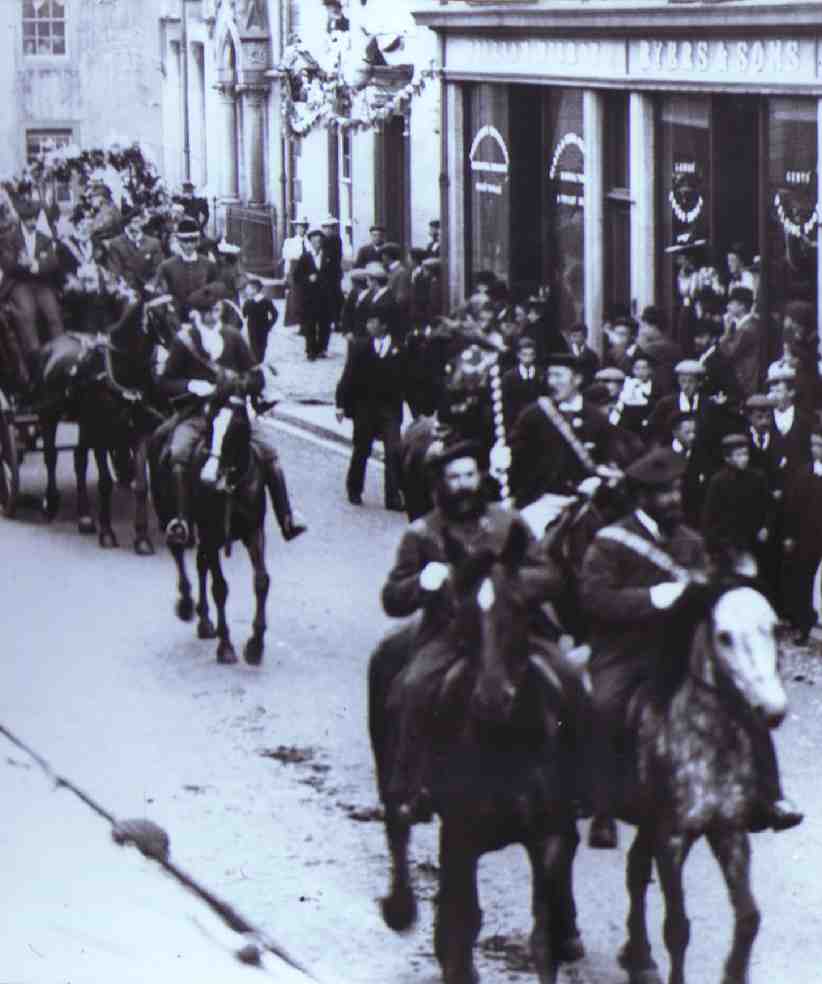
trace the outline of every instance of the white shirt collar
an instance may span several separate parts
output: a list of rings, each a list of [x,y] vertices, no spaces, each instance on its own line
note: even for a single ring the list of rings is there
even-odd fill
[[[813,474],[817,476],[822,476],[822,461],[813,461]]]
[[[658,525],[644,510],[637,509],[634,514],[636,518],[640,523],[651,535],[655,540],[660,541],[663,539]]]
[[[776,427],[783,435],[791,429],[794,421],[795,406],[793,404],[784,411],[774,407],[773,414]]]
[[[689,399],[683,392],[679,392],[679,408],[681,412],[691,413],[696,411],[698,409],[699,399],[699,393],[694,394],[694,396]]]
[[[520,375],[523,380],[529,380],[535,378],[535,366],[528,366],[518,365],[518,370]]]
[[[197,261],[199,255],[195,252],[190,256],[188,256],[182,253],[182,252],[178,254],[181,260],[185,263],[193,263]]]
[[[688,451],[677,438],[674,438],[672,442],[672,450],[678,454],[689,456],[689,452]]]
[[[750,427],[750,430],[754,446],[761,450],[767,450],[770,440],[770,434],[767,430],[763,433],[758,431],[754,427]]]
[[[385,356],[389,350],[391,345],[391,336],[387,334],[381,338],[374,338],[374,346],[375,350],[380,357]]]
[[[567,412],[573,412],[578,413],[582,411],[583,407],[583,399],[581,395],[578,394],[570,400],[560,403],[559,406],[560,411]]]
[[[37,233],[37,229],[29,231],[26,226],[21,226],[22,232],[27,249],[33,256]]]

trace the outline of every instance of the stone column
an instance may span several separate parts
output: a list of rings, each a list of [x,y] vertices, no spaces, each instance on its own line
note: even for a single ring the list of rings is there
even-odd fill
[[[265,170],[265,158],[264,147],[265,139],[264,116],[268,87],[260,85],[240,86],[238,90],[243,96],[243,138],[246,166],[248,203],[258,205],[266,203]]]
[[[221,139],[224,145],[225,151],[222,157],[222,165],[220,198],[225,201],[236,201],[238,197],[238,170],[236,85],[229,83],[223,83],[214,87],[219,94],[222,113],[222,128]]]
[[[631,296],[638,311],[649,305],[656,304],[656,266],[655,247],[656,201],[655,136],[653,97],[644,93],[632,92],[630,96],[630,188],[632,204],[631,211]]]
[[[464,87],[452,82],[444,82],[441,89],[442,111],[442,137],[443,157],[440,176],[441,198],[443,211],[441,233],[443,260],[440,285],[444,301],[444,313],[459,305],[467,294],[466,274],[467,264],[465,235],[466,223],[465,211],[466,151],[464,136]]]
[[[604,234],[605,230],[604,191],[604,102],[602,94],[595,90],[585,90],[583,100],[585,156],[584,163],[584,305],[585,321],[588,327],[588,342],[597,352],[602,353],[602,327],[604,312],[604,269],[605,261]]]

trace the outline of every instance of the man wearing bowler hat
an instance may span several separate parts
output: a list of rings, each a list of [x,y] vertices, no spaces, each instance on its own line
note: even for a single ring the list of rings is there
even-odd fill
[[[305,340],[305,355],[309,362],[326,355],[335,298],[335,273],[334,260],[325,247],[325,236],[321,228],[313,227],[307,233],[308,249],[296,262],[294,268],[294,282],[300,288],[302,304],[302,330]]]
[[[200,231],[195,221],[188,217],[181,220],[177,229],[176,236],[179,246],[179,254],[163,261],[158,268],[157,279],[162,289],[174,298],[175,306],[180,322],[185,321],[188,315],[188,298],[197,291],[216,280],[218,271],[215,262],[198,254],[197,249],[200,239]]]
[[[321,221],[321,228],[325,236],[324,249],[328,254],[331,260],[331,268],[330,275],[333,283],[331,320],[336,330],[340,330],[341,313],[344,297],[342,288],[343,268],[343,244],[339,229],[339,220],[330,214]],[[327,351],[329,339],[327,337],[322,352]]]
[[[195,221],[199,231],[203,233],[210,216],[208,203],[205,198],[195,196],[193,183],[189,181],[184,181],[181,186],[181,193],[173,198],[173,201],[181,205],[186,215]]]

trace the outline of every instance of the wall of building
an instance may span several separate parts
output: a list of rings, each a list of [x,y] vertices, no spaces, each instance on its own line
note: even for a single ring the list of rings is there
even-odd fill
[[[66,55],[24,54],[21,3],[0,3],[0,84],[10,96],[0,122],[0,173],[17,173],[25,163],[26,130],[71,129],[73,141],[85,147],[107,144],[113,136],[140,141],[161,169],[164,165],[165,149],[162,133],[161,72],[158,27],[161,0],[141,0],[140,4],[116,0],[102,4],[89,0],[77,0],[66,4]]]

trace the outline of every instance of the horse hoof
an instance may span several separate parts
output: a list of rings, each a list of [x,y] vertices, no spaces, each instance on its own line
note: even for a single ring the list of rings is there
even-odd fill
[[[229,665],[237,663],[237,656],[231,643],[222,639],[218,647],[217,654],[217,662],[225,665]]]
[[[194,616],[194,603],[192,598],[184,598],[179,598],[175,606],[175,611],[177,616],[181,621],[190,622]]]
[[[406,894],[393,894],[381,900],[381,912],[386,925],[395,932],[404,932],[410,929],[415,923],[417,919],[417,904],[413,895],[410,891]]]
[[[89,535],[96,533],[96,524],[91,516],[86,515],[79,518],[78,523],[78,530],[80,534]]]
[[[216,638],[217,634],[216,629],[210,619],[206,618],[201,618],[198,623],[197,632],[198,638],[202,640],[208,640]]]
[[[139,556],[151,556],[155,554],[155,550],[152,541],[147,537],[142,536],[136,539],[134,543],[134,552]]]
[[[247,642],[244,649],[244,658],[246,663],[250,665],[259,666],[262,662],[264,647],[263,641],[253,635]]]
[[[52,521],[58,514],[60,506],[60,501],[59,496],[47,496],[42,501],[41,507],[43,515],[48,521]]]
[[[117,548],[119,545],[115,533],[110,529],[102,529],[99,535],[98,541],[101,548],[106,549],[110,549]]]
[[[640,957],[632,955],[629,943],[625,943],[621,948],[617,957],[617,963],[629,974],[629,984],[663,984],[657,965],[651,956],[649,952]]]
[[[585,949],[581,937],[579,933],[575,933],[556,943],[554,950],[554,956],[557,961],[563,963],[572,963],[580,960],[585,957]]]

